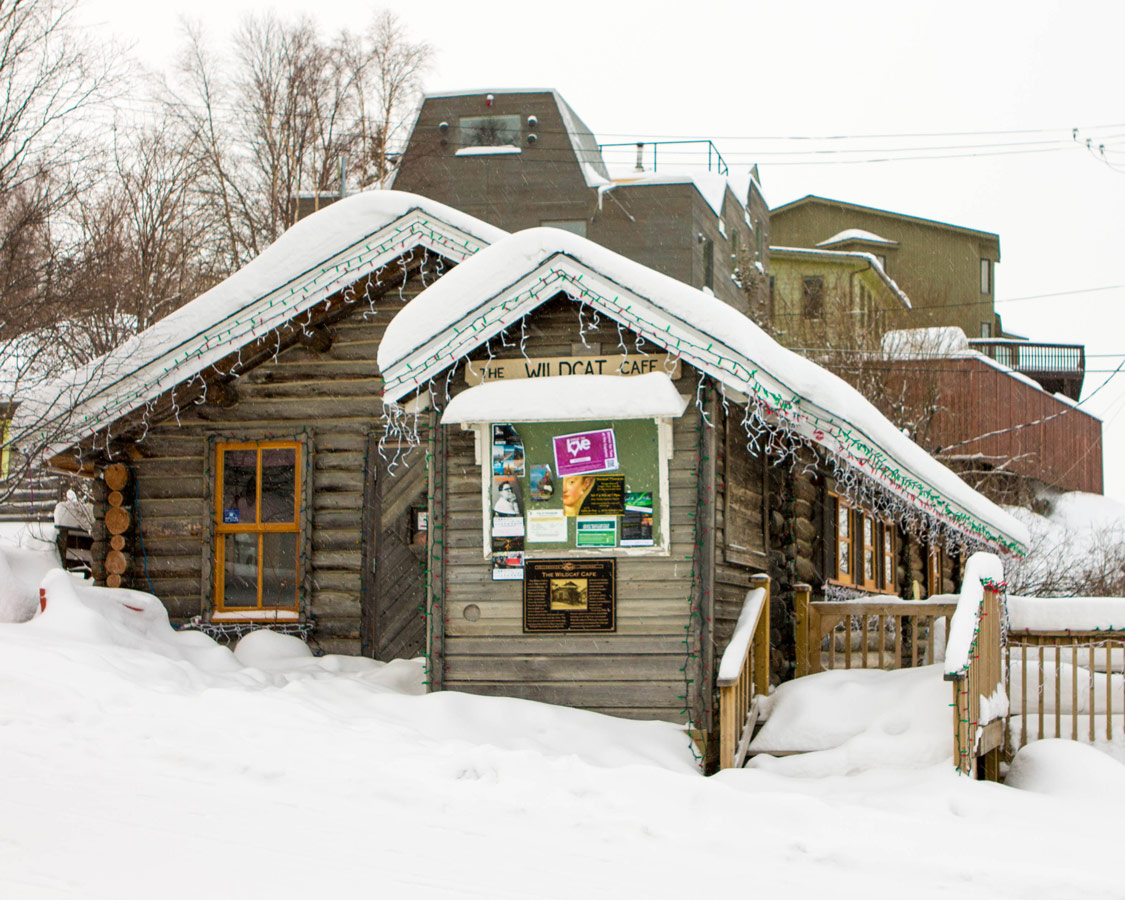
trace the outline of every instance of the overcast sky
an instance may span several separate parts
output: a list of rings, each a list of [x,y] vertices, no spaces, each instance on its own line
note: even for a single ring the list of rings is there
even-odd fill
[[[425,85],[435,91],[554,86],[604,143],[644,137],[711,138],[736,171],[757,162],[771,207],[813,193],[999,233],[1002,257],[996,276],[998,307],[1007,330],[1038,340],[1086,343],[1088,358],[1084,398],[1104,381],[1125,355],[1125,266],[1121,263],[1125,196],[1125,111],[1120,49],[1125,4],[1106,2],[883,2],[877,3],[625,2],[513,3],[433,1],[389,4],[415,37],[433,44],[436,59]],[[83,16],[107,33],[132,44],[143,63],[156,69],[175,57],[179,15],[194,16],[219,38],[246,12],[266,7],[246,0],[78,0]],[[1106,493],[1125,501],[1125,385],[1125,371],[1089,401],[1087,408],[1105,420]],[[375,7],[355,0],[276,0],[271,7],[282,15],[310,14],[328,33],[344,26],[361,29]],[[1073,128],[1105,148],[1105,156],[1072,139]],[[902,161],[908,147],[926,160]],[[681,162],[707,165],[704,158],[686,156]]]

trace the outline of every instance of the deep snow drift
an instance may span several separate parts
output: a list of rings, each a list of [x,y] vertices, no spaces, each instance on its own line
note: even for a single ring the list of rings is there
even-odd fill
[[[1070,744],[1028,747],[1019,790],[956,777],[948,754],[947,697],[939,666],[902,673],[872,673],[882,685],[858,704],[843,700],[866,675],[833,673],[805,678],[803,705],[825,717],[820,752],[702,778],[682,732],[671,724],[634,722],[517,700],[422,692],[421,664],[314,656],[295,638],[257,632],[230,652],[199,633],[172,631],[160,602],[143,593],[89,588],[58,571],[46,575],[47,609],[26,623],[0,625],[0,896],[7,898],[149,898],[346,896],[535,898],[683,897],[705,889],[815,897],[1118,897],[1119,877],[1109,868],[1080,864],[1081,859],[1116,859],[1115,799],[1125,800],[1125,770],[1108,756]]]

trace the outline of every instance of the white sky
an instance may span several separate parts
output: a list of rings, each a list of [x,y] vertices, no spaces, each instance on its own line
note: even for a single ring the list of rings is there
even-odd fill
[[[603,142],[655,136],[712,138],[736,170],[758,161],[767,200],[773,206],[813,193],[1000,233],[1002,258],[996,277],[998,308],[1009,331],[1039,340],[1087,344],[1086,394],[1102,382],[1125,355],[1125,270],[1120,255],[1125,189],[1125,110],[1121,103],[1120,41],[1125,5],[1087,0],[1060,2],[827,3],[668,2],[472,3],[431,0],[425,3],[389,3],[416,38],[428,40],[436,50],[428,90],[528,87],[556,87]],[[220,37],[246,12],[265,8],[247,0],[169,0],[162,4],[132,0],[79,0],[81,12],[108,34],[133,43],[143,62],[157,68],[176,53],[178,17],[184,10]],[[922,151],[926,156],[948,156],[950,152],[1000,155],[862,164],[777,165],[776,151],[837,149],[840,142],[764,140],[756,137],[1032,131],[1045,133],[976,134],[915,140],[916,146],[989,145],[960,151]],[[1113,465],[1125,445],[1125,377],[1122,372],[1087,407],[1105,420],[1106,493],[1125,501],[1125,466]],[[327,30],[364,27],[375,6],[350,0],[275,0],[270,6],[281,15],[309,13]],[[1067,139],[1075,126],[1105,142],[1116,170]],[[903,138],[874,137],[847,145],[871,149],[859,158],[877,158],[907,143]],[[1017,298],[1112,285],[1109,290],[1026,301]],[[1062,140],[1045,153],[1023,142]]]

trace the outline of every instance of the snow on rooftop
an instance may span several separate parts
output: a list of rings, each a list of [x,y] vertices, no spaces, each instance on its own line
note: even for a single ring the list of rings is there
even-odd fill
[[[229,278],[101,358],[21,395],[11,432],[18,446],[46,435],[55,453],[154,399],[298,314],[309,310],[353,282],[420,246],[458,262],[505,235],[504,231],[443,204],[406,192],[370,191],[349,196],[296,223],[265,251]]]
[[[607,375],[570,375],[495,381],[482,384],[457,394],[450,402],[442,416],[442,424],[484,423],[498,421],[524,422],[621,418],[677,417],[683,414],[688,402],[675,388],[670,378],[661,371],[636,376],[622,377]]]
[[[868,231],[857,228],[851,228],[842,231],[825,240],[818,243],[817,247],[825,247],[833,244],[851,241],[857,241],[897,246],[898,242],[893,240],[887,239]]]
[[[887,489],[969,535],[1016,550],[1027,544],[1027,529],[908,439],[850,385],[811,361],[778,345],[750,320],[720,300],[566,231],[539,227],[514,234],[476,254],[409,302],[388,325],[377,358],[385,380],[384,401],[398,401],[562,291],[665,347],[735,391],[754,397],[775,415],[786,417],[802,435],[849,462]]]
[[[886,358],[896,360],[913,360],[940,357],[959,357],[975,355],[969,346],[967,338],[963,330],[955,326],[934,327],[894,330],[884,333],[882,340],[882,351]]]
[[[887,273],[879,259],[873,253],[866,251],[827,250],[780,246],[770,246],[771,260],[774,255],[797,255],[811,258],[849,260],[861,260],[871,268],[903,305],[907,309],[913,309],[910,299],[894,280]]]
[[[675,184],[693,184],[717,216],[721,216],[725,194],[728,188],[738,197],[739,196],[727,176],[711,172],[698,172],[683,174],[649,172],[639,173],[626,169],[621,171],[615,167],[611,185],[607,189],[614,187],[653,186]],[[744,196],[739,201],[744,202]]]

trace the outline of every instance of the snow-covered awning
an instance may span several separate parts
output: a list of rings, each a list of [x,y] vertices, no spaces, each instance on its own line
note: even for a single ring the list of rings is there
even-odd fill
[[[255,259],[221,283],[100,358],[17,398],[21,403],[10,430],[17,445],[47,440],[50,454],[67,448],[155,399],[169,389],[192,378],[302,313],[307,313],[339,291],[416,250],[427,250],[457,264],[508,233],[446,205],[407,192],[371,191],[352,195],[298,222]]]
[[[824,450],[919,512],[976,541],[1012,552],[1024,552],[1028,539],[1026,527],[970,487],[903,434],[851,386],[809,360],[781,347],[746,317],[714,297],[570,233],[550,228],[536,228],[514,234],[481,251],[417,296],[398,313],[387,328],[377,357],[384,376],[384,401],[394,402],[419,389],[561,292],[587,310],[631,330],[724,385],[749,397],[761,414]]]
[[[604,375],[579,375],[507,380],[485,383],[464,391],[452,398],[442,417],[442,424],[460,424],[500,422],[577,421],[613,419],[631,419],[682,416],[689,399],[679,394],[668,375],[657,372],[631,377]]]

